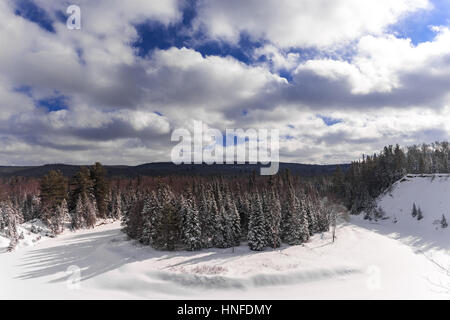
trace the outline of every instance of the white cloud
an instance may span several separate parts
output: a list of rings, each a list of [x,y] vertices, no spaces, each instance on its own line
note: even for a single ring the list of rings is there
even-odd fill
[[[325,47],[335,45],[340,45],[344,42],[355,39],[367,33],[376,34],[381,34],[387,26],[396,22],[405,14],[421,9],[430,9],[431,5],[428,0],[388,0],[372,1],[350,0],[250,0],[246,1],[232,0],[202,0],[198,6],[199,12],[196,22],[196,28],[204,28],[212,38],[220,38],[237,43],[242,32],[247,33],[255,39],[267,40],[278,47],[284,48],[297,47]]]
[[[400,39],[390,35],[385,35],[377,37],[371,36],[362,37],[356,46],[356,53],[351,61],[344,61],[328,59],[317,59],[309,60],[299,65],[294,74],[300,77],[305,73],[312,73],[336,84],[335,88],[343,83],[348,83],[351,95],[367,95],[375,93],[390,94],[395,98],[392,102],[395,106],[396,93],[401,91],[405,94],[416,90],[416,84],[422,84],[425,89],[433,89],[434,98],[445,98],[448,89],[444,86],[431,88],[437,82],[441,83],[450,77],[450,30],[446,28],[440,28],[434,40],[414,46],[409,39]],[[428,101],[418,99],[416,104],[431,108],[431,105],[422,105]],[[385,103],[389,103],[388,99]]]
[[[211,128],[280,128],[282,137],[282,160],[315,163],[338,163],[356,159],[362,153],[371,153],[387,143],[412,143],[448,137],[450,130],[448,89],[450,85],[450,31],[440,27],[434,40],[415,46],[408,39],[400,39],[382,33],[386,26],[396,21],[404,14],[426,7],[427,1],[408,0],[372,2],[352,1],[245,1],[210,1],[201,3],[197,26],[204,25],[210,36],[235,41],[241,32],[248,32],[253,38],[267,41],[253,52],[255,58],[266,56],[270,62],[256,65],[247,65],[231,57],[205,56],[190,48],[156,50],[144,58],[137,57],[130,44],[138,34],[132,25],[150,18],[168,24],[181,19],[177,1],[129,1],[126,6],[120,1],[95,1],[81,0],[83,23],[81,31],[68,31],[63,23],[55,23],[56,33],[47,32],[34,23],[14,15],[12,1],[0,2],[0,105],[0,146],[3,164],[35,164],[47,162],[87,163],[97,161],[113,164],[135,164],[151,161],[168,161],[170,154],[170,130],[176,127],[190,127],[192,120],[202,120]],[[307,60],[286,48],[293,46],[333,46],[354,40],[355,55],[350,59],[329,58],[317,57]],[[57,94],[68,96],[68,110],[50,112],[34,107],[35,100]],[[50,12],[59,8],[60,2],[35,0]],[[281,70],[295,70],[291,84],[276,74]],[[317,113],[343,120],[336,125],[327,126]],[[31,86],[31,97],[14,89],[25,85]]]

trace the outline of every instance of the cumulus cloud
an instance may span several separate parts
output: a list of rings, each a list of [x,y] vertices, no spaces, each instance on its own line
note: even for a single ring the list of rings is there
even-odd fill
[[[438,109],[444,107],[448,104],[448,91],[450,75],[449,63],[450,59],[450,31],[445,28],[441,28],[433,41],[422,43],[416,46],[412,45],[410,39],[399,39],[390,35],[379,37],[367,36],[362,38],[357,45],[357,52],[351,61],[345,61],[325,59],[309,60],[299,65],[294,74],[294,85],[287,89],[287,94],[292,102],[300,102],[318,107],[363,108],[397,107],[406,108],[419,106]]]
[[[391,1],[387,0],[375,1],[345,0],[283,0],[279,1],[267,0],[253,0],[245,1],[231,0],[227,1],[215,0],[201,0],[198,6],[199,11],[196,23],[196,28],[204,28],[209,35],[214,38],[220,38],[237,43],[242,33],[246,33],[256,39],[266,40],[281,48],[300,47],[324,47],[341,44],[359,37],[367,33],[376,34],[381,34],[387,26],[396,22],[402,16],[420,9],[431,8],[430,3],[426,0],[405,0]]]
[[[363,153],[372,153],[387,143],[411,143],[449,138],[450,32],[446,27],[435,27],[436,37],[432,40],[415,45],[408,39],[401,39],[386,33],[386,27],[407,14],[420,9],[430,9],[430,4],[424,0],[381,1],[366,3],[359,1],[233,1],[199,1],[191,32],[194,36],[200,29],[211,39],[237,45],[241,33],[245,33],[262,44],[248,52],[255,63],[245,63],[230,56],[207,55],[193,48],[177,47],[153,50],[145,57],[138,56],[132,44],[139,36],[135,26],[150,19],[167,27],[182,20],[182,9],[187,2],[130,0],[125,6],[121,0],[78,1],[82,9],[82,31],[69,31],[57,15],[66,5],[55,1],[35,0],[53,19],[54,32],[42,29],[39,25],[15,14],[15,2],[10,0],[0,2],[0,36],[2,47],[0,54],[0,147],[3,164],[40,164],[50,162],[85,163],[100,161],[110,164],[136,164],[152,161],[170,161],[170,134],[174,128],[191,127],[194,120],[203,120],[207,126],[223,130],[227,128],[279,128],[281,138],[281,160],[311,163],[339,163],[356,159]],[[37,102],[56,96],[64,97],[67,106],[50,110]],[[328,55],[332,47],[343,45],[352,41],[351,56]],[[302,55],[303,47],[316,47],[309,58]],[[337,123],[325,123],[324,116],[341,120]],[[290,74],[289,80],[282,77],[281,72]]]

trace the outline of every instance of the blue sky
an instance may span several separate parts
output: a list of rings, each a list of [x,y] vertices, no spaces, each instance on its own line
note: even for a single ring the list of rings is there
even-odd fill
[[[166,50],[172,47],[180,48],[184,47],[193,49],[205,56],[215,55],[224,57],[230,56],[246,64],[252,64],[269,60],[264,55],[255,59],[252,55],[255,49],[260,47],[268,42],[263,39],[254,39],[246,33],[241,33],[239,43],[231,43],[221,40],[209,39],[202,30],[192,31],[192,23],[197,14],[197,0],[184,0],[181,5],[182,19],[173,23],[165,24],[157,20],[150,19],[135,25],[139,37],[132,44],[138,55],[144,57],[156,49]],[[386,31],[400,38],[410,39],[414,45],[433,40],[436,34],[430,27],[435,26],[449,26],[450,0],[432,0],[433,10],[421,10],[407,15],[395,23],[386,27]],[[36,23],[47,32],[55,32],[53,23],[65,23],[63,10],[49,12],[39,6],[32,0],[17,0],[15,4],[15,14]],[[285,50],[286,53],[299,53],[305,60],[319,54],[329,56],[329,52],[321,52],[314,48],[300,48],[292,47]],[[346,50],[342,48],[339,56],[343,59],[351,59]],[[281,70],[280,74],[286,78],[291,79],[288,70]]]
[[[430,41],[435,37],[435,32],[431,30],[430,26],[448,26],[449,24],[450,1],[446,0],[432,0],[433,10],[426,10],[411,14],[400,21],[396,24],[389,28],[389,31],[395,34],[399,37],[412,39],[412,43],[416,45],[423,42]]]

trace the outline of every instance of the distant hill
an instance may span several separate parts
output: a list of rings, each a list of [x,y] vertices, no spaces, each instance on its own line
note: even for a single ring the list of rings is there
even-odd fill
[[[204,164],[198,165],[192,164],[182,165],[178,165],[168,162],[162,162],[158,163],[151,163],[135,166],[105,166],[109,177],[115,177],[159,176],[176,175],[218,175],[233,176],[248,175],[255,171],[259,174],[260,164],[255,165],[251,164],[238,164],[230,165],[218,164],[210,165]],[[18,167],[10,166],[0,166],[0,177],[10,177],[15,176],[40,178],[52,170],[60,170],[64,175],[69,177],[74,175],[80,170],[81,166],[77,165],[55,164],[48,164],[41,166]],[[280,163],[280,173],[287,169],[294,175],[311,176],[324,175],[329,175],[333,173],[337,165],[316,165],[289,163]],[[350,165],[342,163],[341,168],[345,171]]]

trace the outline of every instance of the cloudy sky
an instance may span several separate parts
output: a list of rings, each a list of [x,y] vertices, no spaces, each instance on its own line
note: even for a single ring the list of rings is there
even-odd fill
[[[193,120],[201,120],[214,128],[279,128],[281,136],[281,161],[308,163],[340,163],[358,159],[361,154],[373,153],[385,145],[399,143],[403,145],[449,139],[450,129],[450,0],[126,0],[1,0],[0,9],[0,165],[32,165],[61,162],[77,164],[98,161],[108,164],[138,164],[155,161],[170,161],[170,135],[175,128],[192,127]],[[68,30],[66,8],[73,3],[81,8],[81,30]]]

